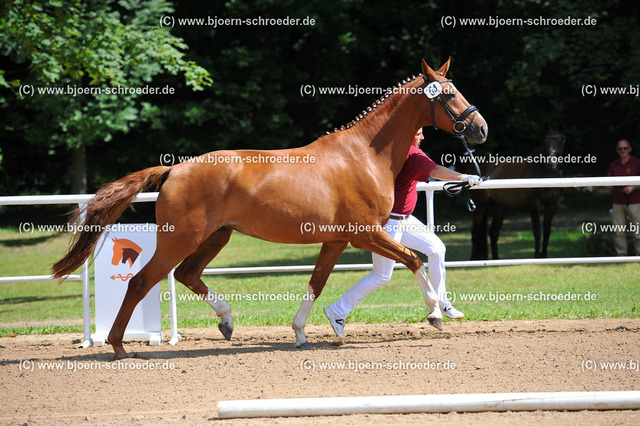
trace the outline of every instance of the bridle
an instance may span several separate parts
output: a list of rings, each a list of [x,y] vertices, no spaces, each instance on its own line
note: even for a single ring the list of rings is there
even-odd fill
[[[473,105],[469,105],[461,114],[456,115],[441,97],[443,91],[442,84],[447,82],[453,84],[451,79],[429,82],[425,76],[422,76],[427,84],[424,94],[430,99],[431,105],[432,125],[437,130],[441,130],[436,126],[435,115],[435,100],[437,99],[440,103],[453,122],[453,129],[452,134],[461,140],[467,153],[470,157],[476,169],[478,176],[482,175],[480,168],[473,154],[473,150],[469,148],[464,132],[468,126],[472,124],[478,112],[478,108]],[[450,196],[459,195],[462,191],[466,191],[466,195],[467,207],[469,211],[474,211],[476,207],[469,195],[468,191],[469,187],[469,183],[460,183],[448,182],[443,187],[444,191]],[[464,120],[472,113],[474,113],[468,125]],[[482,176],[481,180],[489,179]]]
[[[442,83],[452,83],[451,78],[446,80],[430,82],[425,89],[425,95],[429,98],[431,103],[432,125],[436,130],[440,130],[436,124],[435,117],[435,99],[437,99],[440,103],[453,122],[453,135],[461,139],[466,142],[463,133],[468,126],[472,124],[478,112],[478,108],[473,105],[469,105],[460,115],[456,115],[441,97],[443,91],[442,87]],[[464,121],[468,115],[472,113],[474,113],[468,125]],[[427,83],[428,81],[425,76],[424,78]]]
[[[461,114],[457,115],[453,112],[446,102],[439,96],[443,93],[442,83],[448,82],[452,84],[452,80],[448,79],[440,81],[429,82],[424,74],[423,77],[427,85],[424,90],[425,95],[430,99],[431,105],[432,125],[437,130],[441,130],[436,126],[435,115],[435,99],[437,99],[440,103],[453,122],[453,129],[452,134],[457,138],[461,139],[468,155],[470,156],[479,176],[481,176],[480,168],[473,155],[473,151],[469,147],[463,132],[472,124],[478,112],[478,108],[473,105],[469,105]],[[464,121],[472,112],[473,114],[468,125]]]

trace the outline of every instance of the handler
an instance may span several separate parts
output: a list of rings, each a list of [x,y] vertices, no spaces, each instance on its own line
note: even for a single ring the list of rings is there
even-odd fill
[[[390,236],[408,248],[424,253],[428,258],[429,277],[439,298],[440,307],[444,315],[453,319],[463,318],[464,314],[452,306],[447,297],[445,282],[445,246],[434,232],[412,215],[417,202],[417,184],[421,181],[427,182],[430,176],[442,180],[457,180],[468,182],[471,187],[480,183],[479,176],[462,174],[438,165],[418,148],[424,137],[421,127],[416,134],[406,160],[395,181],[395,198],[391,216],[384,228]],[[344,337],[344,327],[346,318],[361,300],[378,288],[390,281],[395,263],[396,262],[372,252],[373,268],[371,273],[359,281],[336,302],[323,309],[337,336]]]

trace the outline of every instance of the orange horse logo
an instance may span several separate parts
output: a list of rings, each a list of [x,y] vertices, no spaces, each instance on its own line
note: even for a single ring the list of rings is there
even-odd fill
[[[120,263],[128,263],[131,268],[143,249],[135,243],[127,239],[111,238],[114,243],[113,250],[112,265],[117,265]]]

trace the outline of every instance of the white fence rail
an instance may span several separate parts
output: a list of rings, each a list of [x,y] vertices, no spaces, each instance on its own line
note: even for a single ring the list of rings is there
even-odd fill
[[[640,185],[640,176],[635,177],[603,177],[557,178],[509,179],[492,180],[486,181],[471,190],[531,188],[613,186]],[[536,259],[509,259],[474,261],[460,261],[446,262],[446,267],[466,267],[535,264],[565,264],[639,262],[640,256],[626,256],[624,257],[583,257]],[[72,195],[0,196],[0,205],[77,204],[81,207],[91,199],[93,194]],[[229,274],[308,272],[313,271],[314,265],[220,268],[204,269],[203,274],[216,275]],[[89,263],[87,260],[82,267],[82,273],[69,275],[67,280],[80,280],[83,284],[83,323],[85,339],[82,346],[86,347],[91,343],[90,330],[90,308]],[[443,185],[447,182],[432,182],[418,184],[418,190],[427,192],[427,224],[434,224],[434,213],[433,208],[434,192],[443,190]],[[51,281],[55,279],[50,275],[0,277],[0,283],[36,281]],[[333,270],[367,270],[372,268],[372,264],[338,264]],[[133,202],[155,202],[158,192],[138,194]],[[176,341],[177,332],[174,315],[176,310],[172,309],[172,341]],[[169,278],[171,291],[173,282],[171,274]],[[401,264],[397,264],[396,268],[406,268]],[[170,302],[175,303],[175,294]]]

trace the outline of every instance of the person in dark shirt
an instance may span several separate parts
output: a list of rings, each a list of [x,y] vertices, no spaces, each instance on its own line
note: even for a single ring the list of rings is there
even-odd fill
[[[416,134],[406,160],[395,181],[394,194],[394,203],[390,218],[384,228],[391,237],[405,246],[423,253],[428,256],[428,266],[430,279],[439,298],[440,307],[444,316],[454,319],[462,318],[464,314],[453,307],[447,297],[445,282],[445,246],[434,232],[412,215],[417,201],[417,185],[419,181],[427,182],[430,176],[443,180],[459,180],[467,182],[472,186],[480,183],[479,176],[462,174],[437,164],[419,149],[420,142],[424,139],[421,128]],[[344,327],[347,316],[361,300],[378,288],[390,281],[395,261],[373,253],[373,268],[371,273],[359,281],[336,302],[323,309],[337,335],[344,338]]]
[[[622,256],[627,256],[627,243],[626,239],[627,217],[633,226],[628,229],[634,230],[634,244],[636,255],[640,255],[640,233],[638,230],[640,219],[640,192],[636,186],[615,186],[613,194],[613,208],[612,221],[615,230],[614,243],[617,255]],[[620,159],[615,160],[610,164],[607,176],[640,176],[640,159],[631,155],[631,147],[629,142],[625,139],[618,141],[616,149]]]

